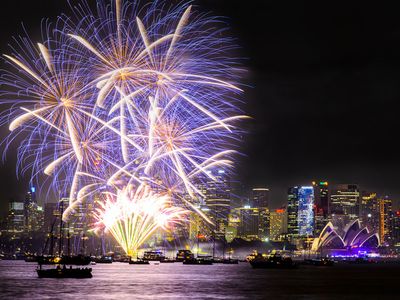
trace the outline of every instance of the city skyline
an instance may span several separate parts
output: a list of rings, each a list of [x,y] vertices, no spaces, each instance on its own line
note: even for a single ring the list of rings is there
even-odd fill
[[[349,33],[340,36],[341,29],[312,13],[322,8],[324,4],[304,10],[297,10],[295,5],[290,7],[272,2],[254,3],[241,7],[240,1],[230,1],[230,5],[226,5],[226,1],[203,1],[195,2],[199,9],[225,16],[232,33],[238,37],[248,74],[244,80],[250,86],[246,89],[244,97],[248,104],[243,106],[244,111],[254,118],[248,122],[248,134],[241,146],[242,156],[236,170],[238,179],[248,186],[264,185],[270,187],[277,205],[285,199],[285,191],[288,186],[319,178],[332,182],[360,184],[368,189],[392,196],[397,203],[400,196],[396,173],[400,163],[394,147],[389,146],[398,126],[390,110],[385,108],[400,97],[395,79],[391,79],[384,90],[390,89],[390,94],[377,90],[383,85],[379,78],[372,78],[371,87],[374,92],[373,96],[358,85],[351,86],[352,81],[359,82],[371,73],[399,78],[397,70],[399,59],[395,54],[383,57],[380,48],[396,47],[390,36],[400,27],[389,27],[393,19],[390,7],[363,6],[363,13],[367,16],[373,16],[377,9],[386,17],[381,19],[369,18],[374,23],[368,24],[359,17],[358,21],[368,29],[374,28],[371,38],[376,42],[364,49],[368,35],[357,26],[349,24]],[[32,4],[15,2],[7,4],[10,10],[2,10],[1,53],[7,53],[9,40],[16,32],[22,33],[22,20],[31,36],[38,36],[40,32],[29,28],[36,28],[43,16],[53,19],[68,8],[66,3],[50,1]],[[2,209],[10,197],[23,197],[22,187],[27,185],[27,179],[17,182],[15,172],[13,154],[9,154],[7,162],[2,163],[0,174],[3,183],[10,188],[8,192],[0,191]],[[324,146],[310,145],[306,136],[316,141],[318,136],[324,139]],[[326,17],[334,18],[340,6],[331,11],[325,11]],[[253,13],[268,13],[268,19],[253,18]],[[359,43],[347,45],[352,36],[357,36]],[[345,75],[338,78],[336,68],[340,66]],[[318,41],[325,30],[327,34],[324,43]],[[374,116],[374,123],[366,122],[367,116]],[[362,48],[364,55],[354,57],[354,52],[359,53]],[[337,114],[341,115],[341,122],[334,122]],[[308,68],[306,64],[319,65],[319,68]],[[312,26],[313,21],[318,22],[320,28]],[[9,14],[8,11],[18,11],[18,15]],[[379,31],[387,32],[383,37],[378,35]],[[335,52],[329,50],[329,45],[334,45]],[[339,143],[345,143],[346,147],[334,146]],[[278,35],[283,41],[276,42]],[[312,50],[309,55],[305,49]],[[293,52],[296,47],[301,51]],[[375,103],[382,103],[376,107]]]
[[[322,178],[330,182],[359,184],[367,189],[391,196],[398,203],[400,192],[398,188],[396,173],[400,163],[394,147],[390,146],[399,124],[386,108],[397,100],[400,94],[395,79],[400,77],[397,68],[399,60],[396,54],[394,40],[390,37],[399,29],[399,25],[393,24],[394,16],[390,7],[365,5],[361,8],[364,16],[374,16],[378,10],[385,18],[368,18],[369,24],[360,16],[352,16],[345,35],[341,28],[326,21],[314,12],[324,8],[323,3],[303,10],[295,5],[289,7],[273,2],[251,3],[242,7],[240,1],[230,1],[228,6],[225,1],[204,1],[194,3],[202,10],[225,16],[233,34],[237,36],[249,75],[248,84],[244,98],[249,104],[244,107],[245,112],[255,118],[247,124],[249,134],[241,146],[242,156],[236,170],[238,180],[251,187],[260,185],[269,187],[273,195],[270,199],[278,205],[284,201],[286,188],[296,184],[305,184],[315,178]],[[38,36],[39,32],[29,28],[36,28],[43,16],[53,19],[61,12],[68,10],[66,3],[48,1],[32,4],[26,3],[20,8],[18,2],[8,4],[10,11],[19,11],[18,15],[9,14],[7,10],[3,10],[2,20],[1,53],[8,53],[7,44],[17,27],[17,32],[22,33],[21,20],[31,35]],[[9,154],[9,160],[1,166],[0,177],[7,189],[1,191],[1,206],[4,210],[10,197],[22,197],[28,180],[16,181],[13,154]],[[324,11],[326,19],[336,20],[341,11],[345,19],[350,20],[350,15],[338,5],[333,10]],[[269,18],[253,18],[254,13],[267,13]],[[383,56],[383,51],[389,48],[393,54]],[[381,76],[393,78],[383,84]],[[368,79],[369,85],[367,89],[360,83]],[[349,43],[353,37],[357,37],[357,43]],[[340,122],[335,121],[338,114],[342,117]],[[319,23],[319,27],[311,27],[312,23]],[[338,67],[344,75],[338,76]],[[308,68],[308,64],[320,67]],[[333,44],[335,51],[328,50]],[[278,35],[281,40],[276,42]],[[317,143],[321,138],[322,144]]]

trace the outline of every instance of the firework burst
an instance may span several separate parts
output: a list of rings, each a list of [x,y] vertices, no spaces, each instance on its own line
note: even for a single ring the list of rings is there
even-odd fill
[[[101,193],[103,201],[95,213],[96,219],[95,230],[104,229],[110,232],[129,255],[135,252],[156,229],[184,219],[188,208],[200,213],[194,203],[203,197],[196,184],[202,178],[216,180],[209,171],[216,167],[230,168],[235,151],[231,149],[239,138],[240,131],[235,124],[246,116],[237,115],[236,98],[242,91],[235,85],[238,66],[227,54],[232,48],[230,39],[225,37],[218,20],[205,16],[193,14],[193,7],[185,4],[167,9],[164,2],[158,0],[142,9],[128,1],[116,0],[110,4],[99,0],[96,11],[92,11],[86,3],[72,10],[76,18],[60,17],[51,35],[47,32],[44,43],[35,44],[24,38],[12,55],[5,55],[5,59],[17,69],[4,74],[2,82],[8,88],[3,94],[3,103],[13,104],[2,122],[10,120],[9,127],[11,133],[6,142],[7,149],[18,134],[22,137],[18,158],[23,170],[31,169],[33,178],[42,172],[53,178],[53,188],[69,195],[70,205],[64,214],[65,220],[79,203]]]

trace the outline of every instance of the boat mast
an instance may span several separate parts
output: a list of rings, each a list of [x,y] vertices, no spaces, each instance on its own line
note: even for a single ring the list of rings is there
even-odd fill
[[[56,219],[54,219],[51,226],[51,230],[50,230],[48,238],[47,238],[44,246],[42,252],[42,254],[43,256],[46,251],[49,240],[50,240],[50,242],[49,255],[53,255],[54,239],[54,233],[53,235],[54,228],[56,221]]]
[[[224,230],[223,245],[223,259],[225,259],[225,248],[226,244],[225,246],[226,242],[225,239],[226,233],[226,229],[224,226]]]
[[[67,229],[68,227],[67,236],[67,255],[70,256],[70,232],[69,227],[70,229],[68,222],[67,224]]]
[[[198,231],[197,236],[197,259],[199,256],[199,243],[200,231]]]
[[[217,224],[217,220],[216,216],[217,216],[216,212],[216,208],[214,204],[214,222],[213,239],[213,246],[212,257],[214,260],[215,256],[216,244],[215,244]]]
[[[64,212],[63,201],[60,201],[60,227],[59,234],[60,234],[59,241],[59,255],[61,258],[62,254],[63,238],[63,222],[62,217]]]

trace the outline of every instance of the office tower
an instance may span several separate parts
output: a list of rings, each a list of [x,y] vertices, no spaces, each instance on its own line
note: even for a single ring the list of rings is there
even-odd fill
[[[24,202],[11,201],[10,203],[9,201],[9,210],[7,218],[7,231],[12,234],[22,234],[24,230]]]
[[[392,230],[393,243],[396,247],[400,247],[400,209],[393,214],[393,232]]]
[[[392,200],[386,196],[379,199],[378,198],[379,208],[379,233],[380,243],[383,244],[391,244],[392,229],[393,217],[392,204]]]
[[[378,198],[376,193],[362,192],[361,196],[360,209],[360,219],[363,224],[363,226],[367,227],[370,232],[379,232],[379,205]]]
[[[223,237],[225,229],[227,225],[228,221],[228,216],[230,212],[230,184],[228,174],[222,169],[214,169],[209,171],[211,176],[215,177],[215,180],[209,177],[204,180],[202,184],[199,185],[200,189],[205,197],[205,204],[208,209],[207,214],[210,219],[215,223],[215,236],[219,238]]]
[[[269,235],[269,213],[268,208],[253,208],[249,206],[244,206],[244,207],[233,209],[230,218],[230,227],[237,228],[237,236],[243,239],[248,240],[265,240]]]
[[[279,241],[282,234],[286,233],[287,231],[287,218],[286,209],[282,208],[278,209],[277,209],[270,212],[270,239],[273,241]]]
[[[299,201],[298,196],[298,192],[299,188],[297,187],[292,187],[288,189],[288,195],[287,216],[287,227],[288,225],[287,233],[288,231],[288,236],[292,238],[298,237],[299,233],[298,215]]]
[[[347,220],[347,224],[351,221],[359,218],[359,214],[360,194],[358,186],[353,184],[339,184],[331,191],[329,209],[331,215],[340,215],[344,216],[343,218]]]
[[[328,222],[329,210],[329,197],[328,182],[324,181],[312,182],[314,190],[315,203],[314,208],[314,236],[318,236]]]
[[[25,198],[24,205],[24,229],[25,233],[30,234],[34,232],[42,232],[44,224],[44,212],[42,207],[38,205],[36,195],[36,187],[31,187],[27,193]]]
[[[252,190],[252,194],[250,202],[250,206],[252,207],[256,207],[260,208],[261,207],[265,208],[269,208],[269,189],[267,188],[253,188]]]
[[[42,233],[44,229],[44,212],[42,207],[37,205],[36,203],[31,203],[26,210],[27,214],[24,225],[26,234],[27,233]]]
[[[56,218],[59,214],[58,210],[57,203],[45,203],[44,208],[44,231],[47,235],[48,234],[53,230],[53,234],[56,229],[57,227],[56,220]]]
[[[314,227],[314,188],[311,186],[303,186],[298,189],[298,224],[299,236],[309,236],[313,235]]]

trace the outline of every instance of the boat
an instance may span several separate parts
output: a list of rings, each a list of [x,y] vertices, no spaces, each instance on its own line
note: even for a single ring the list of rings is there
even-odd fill
[[[239,260],[237,259],[227,258],[229,259],[223,259],[222,264],[238,264],[239,262]]]
[[[57,256],[47,256],[43,255],[41,256],[37,256],[35,261],[39,263],[37,264],[44,265],[53,265],[57,264],[74,265],[88,265],[92,262],[90,256],[78,255],[71,256],[65,255],[61,257]]]
[[[42,269],[40,264],[40,268],[36,270],[39,277],[40,278],[92,278],[92,269],[90,268],[72,268],[72,266],[71,265],[69,269],[65,265],[62,269],[59,264],[56,268],[48,269]]]
[[[367,257],[359,257],[353,260],[348,260],[347,262],[351,264],[372,264],[377,263],[377,261]]]
[[[326,258],[318,258],[316,259],[307,259],[302,262],[303,265],[322,266],[332,266],[334,265],[334,261],[330,259]]]
[[[72,265],[89,265],[91,262],[91,258],[92,257],[83,255],[79,254],[81,255],[67,256],[62,256],[60,264]]]
[[[222,264],[224,260],[223,258],[213,258],[212,260],[214,264],[222,263],[220,264]]]
[[[37,256],[33,255],[29,255],[25,257],[25,262],[37,262]]]
[[[156,251],[148,251],[144,252],[144,254],[142,259],[148,261],[161,261],[165,260],[165,256],[164,256],[162,251],[158,250],[154,250]]]
[[[162,263],[175,263],[175,260],[174,259],[166,258],[163,260],[159,262]]]
[[[102,264],[107,263],[112,263],[113,261],[112,257],[110,256],[100,256],[102,257],[97,257],[93,260],[94,262]]]
[[[213,261],[211,257],[207,256],[200,256],[196,258],[186,259],[183,262],[184,265],[212,265],[213,263]]]
[[[186,260],[190,260],[194,258],[194,254],[189,250],[178,250],[176,256],[176,262],[182,262]]]
[[[129,264],[142,265],[148,265],[150,264],[149,261],[141,259],[137,259],[135,260],[130,259],[129,262]]]
[[[271,255],[267,257],[263,257],[260,253],[254,259],[250,261],[251,266],[254,268],[265,268],[286,269],[293,269],[298,268],[298,266],[295,262],[294,263],[290,257],[281,257],[283,256],[277,254]]]

